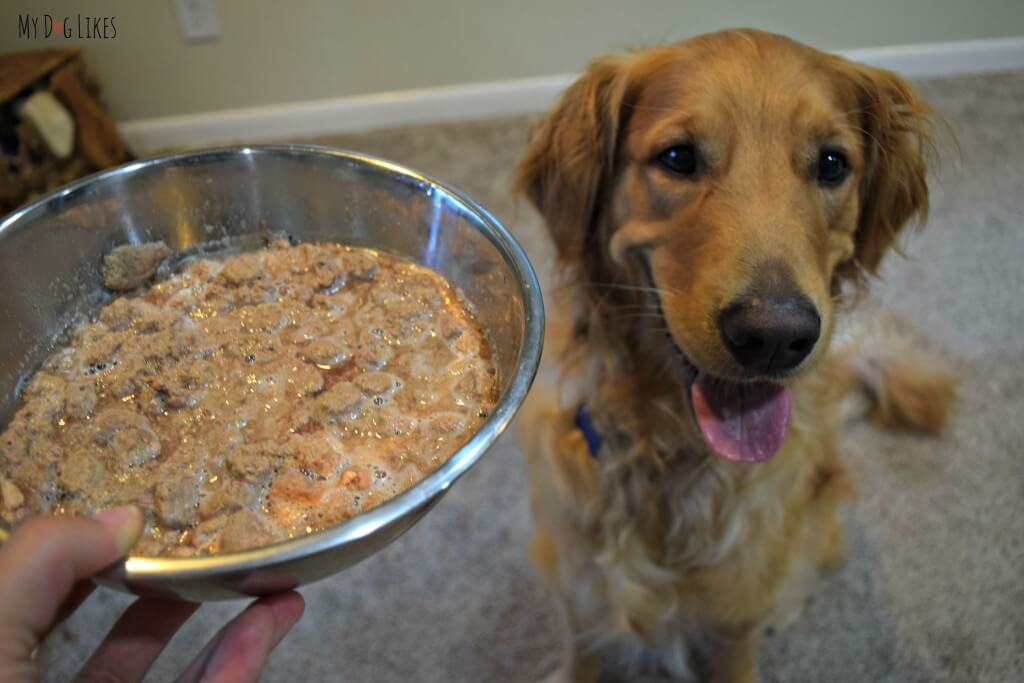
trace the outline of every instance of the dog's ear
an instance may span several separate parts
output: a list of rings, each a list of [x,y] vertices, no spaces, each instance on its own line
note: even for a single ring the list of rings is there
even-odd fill
[[[527,196],[545,219],[561,258],[565,260],[577,259],[583,252],[595,226],[602,199],[602,192],[610,180],[616,159],[626,87],[626,58],[608,57],[592,62],[585,73],[565,91],[556,105],[539,123],[534,130],[514,181],[514,190]]]
[[[860,189],[861,205],[855,237],[855,251],[852,261],[845,265],[845,275],[857,279],[876,272],[883,255],[891,248],[897,248],[896,239],[901,229],[915,216],[922,225],[928,213],[927,153],[930,149],[929,131],[932,113],[930,109],[902,78],[891,72],[845,62],[844,67],[845,75],[857,92],[859,123],[862,130],[865,149],[865,171]]]

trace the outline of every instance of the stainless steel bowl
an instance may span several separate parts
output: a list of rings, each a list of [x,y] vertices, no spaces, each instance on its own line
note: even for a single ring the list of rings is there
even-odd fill
[[[419,520],[504,431],[526,395],[538,365],[542,345],[543,307],[536,277],[521,247],[492,215],[462,193],[418,173],[389,162],[341,150],[310,146],[260,146],[217,149],[147,160],[88,177],[7,216],[0,225],[0,383],[0,425],[6,425],[14,409],[20,384],[42,362],[69,323],[96,307],[103,297],[98,269],[102,256],[116,244],[163,240],[177,251],[222,238],[243,240],[264,230],[283,231],[299,241],[327,241],[374,248],[409,258],[433,268],[460,289],[475,309],[492,345],[501,393],[496,408],[477,433],[441,467],[405,493],[355,518],[304,537],[250,551],[191,559],[128,558],[97,579],[102,583],[134,593],[202,600],[227,599],[288,589],[333,574],[375,553]],[[8,531],[0,527],[0,541]]]

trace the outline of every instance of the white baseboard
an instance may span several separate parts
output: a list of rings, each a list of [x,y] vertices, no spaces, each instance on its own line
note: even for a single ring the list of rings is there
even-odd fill
[[[124,122],[118,127],[126,140],[138,153],[170,147],[190,147],[304,137],[431,122],[460,120],[543,111],[573,79],[568,75],[551,76],[389,92],[238,109],[233,109]]]
[[[139,154],[174,147],[191,147],[314,136],[431,122],[452,121],[544,111],[576,76],[571,74],[410,90],[129,121],[118,126],[126,140]],[[839,51],[848,58],[895,71],[911,79],[1018,69],[1024,69],[1024,41],[1023,37],[922,44]]]
[[[843,57],[893,71],[909,78],[928,78],[1024,69],[1024,36],[1006,38],[919,44],[858,49],[839,51]]]

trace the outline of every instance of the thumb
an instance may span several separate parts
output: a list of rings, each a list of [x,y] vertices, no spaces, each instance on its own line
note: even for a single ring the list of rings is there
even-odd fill
[[[79,580],[92,576],[125,555],[141,533],[144,524],[141,511],[132,505],[104,511],[91,518],[41,516],[29,519],[15,528],[0,551],[0,657],[7,661],[22,657],[28,657],[52,625],[62,604]]]

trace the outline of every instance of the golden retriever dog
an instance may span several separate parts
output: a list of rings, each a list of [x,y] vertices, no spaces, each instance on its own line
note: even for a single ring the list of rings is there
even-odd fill
[[[766,629],[793,620],[807,599],[819,574],[842,563],[845,544],[836,509],[853,491],[836,449],[842,398],[851,388],[869,389],[881,424],[940,431],[952,387],[949,378],[909,357],[869,353],[867,343],[829,349],[840,305],[874,271],[904,225],[928,209],[925,157],[930,111],[901,78],[761,31],[737,30],[702,36],[678,44],[594,61],[535,129],[514,183],[544,217],[559,256],[562,300],[550,305],[546,364],[557,364],[558,381],[550,388],[541,376],[520,417],[536,530],[530,553],[561,608],[568,634],[567,654],[552,681],[595,681],[608,653],[645,665],[653,661],[672,676],[735,683],[754,681],[759,644]]]

